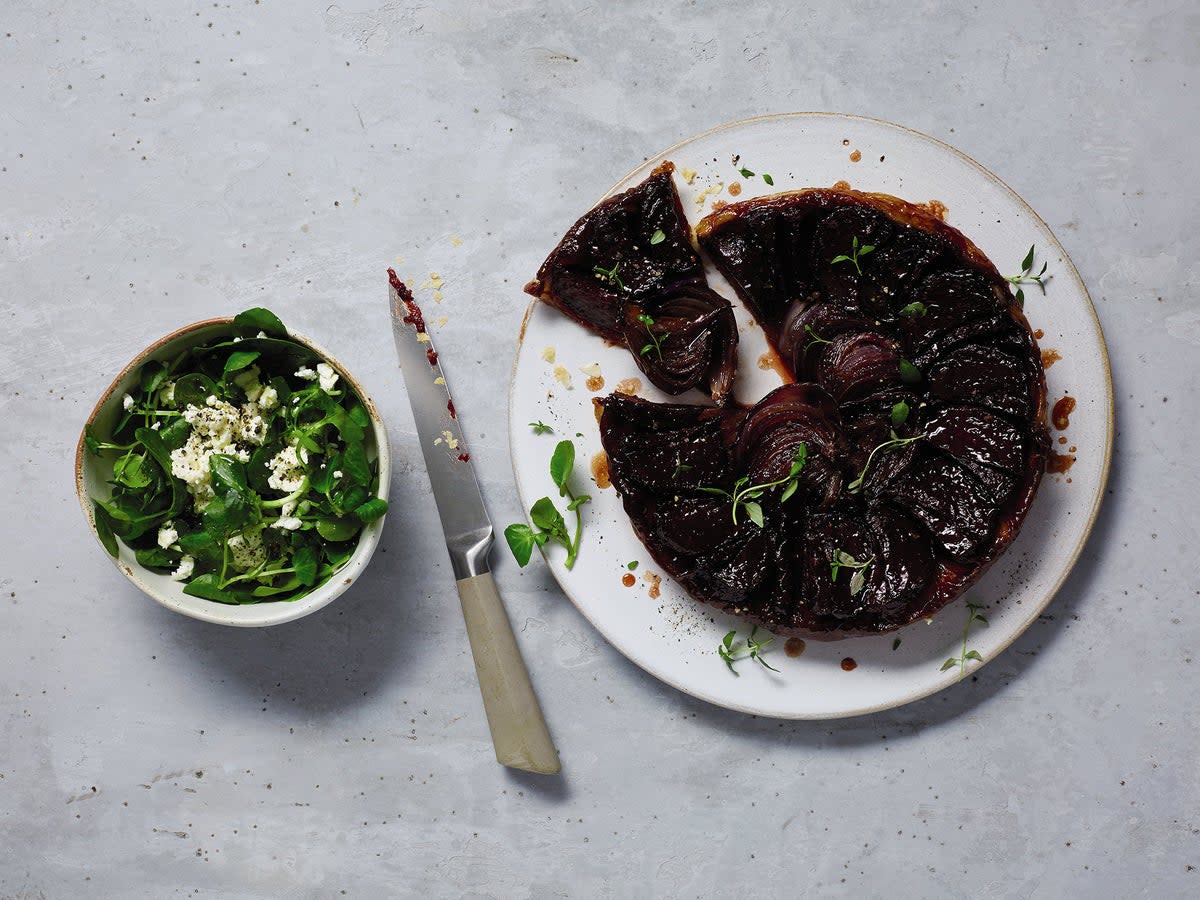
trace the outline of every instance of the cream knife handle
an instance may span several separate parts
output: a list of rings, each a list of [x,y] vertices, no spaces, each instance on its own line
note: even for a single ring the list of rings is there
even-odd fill
[[[560,763],[492,574],[486,572],[458,580],[457,585],[484,706],[498,762],[509,767],[542,774],[554,774],[560,771]]]

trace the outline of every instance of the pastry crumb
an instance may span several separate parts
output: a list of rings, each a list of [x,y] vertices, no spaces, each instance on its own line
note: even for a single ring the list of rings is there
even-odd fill
[[[571,376],[568,370],[563,365],[556,365],[554,369],[554,378],[567,389],[572,389]]]
[[[680,175],[687,184],[692,184],[697,174],[696,170],[684,167],[680,171]]]
[[[541,356],[543,360],[552,364],[556,361],[556,348],[548,346],[543,349]]]

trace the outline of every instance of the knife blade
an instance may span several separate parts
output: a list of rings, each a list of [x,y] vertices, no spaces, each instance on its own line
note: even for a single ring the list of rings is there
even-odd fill
[[[488,559],[494,536],[446,380],[420,308],[393,269],[389,269],[389,305],[396,348],[456,582],[497,761],[506,766],[543,774],[559,773],[561,765],[491,572]]]

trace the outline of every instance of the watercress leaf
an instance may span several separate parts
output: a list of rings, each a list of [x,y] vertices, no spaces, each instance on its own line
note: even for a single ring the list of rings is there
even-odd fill
[[[122,486],[135,490],[148,486],[153,480],[151,472],[145,464],[145,458],[136,454],[128,454],[116,460],[113,469],[114,480]]]
[[[142,392],[147,393],[153,393],[161,387],[167,376],[167,369],[164,363],[157,361],[151,361],[142,367],[139,376],[139,385]]]
[[[180,535],[177,542],[184,553],[193,557],[198,561],[202,560],[216,566],[220,562],[222,553],[223,545],[212,533],[203,530],[196,532]]]
[[[780,497],[780,503],[785,502],[794,494],[798,487],[798,482],[794,480],[790,480],[786,485]]]
[[[579,495],[570,502],[567,507],[567,511],[574,511],[591,500],[590,495]]]
[[[330,416],[330,420],[339,433],[340,439],[347,443],[362,442],[365,436],[364,426],[355,420],[349,412],[339,406],[334,409]]]
[[[945,661],[942,665],[939,671],[943,672],[948,670],[959,664],[959,660],[954,658],[950,658]]]
[[[360,442],[348,443],[343,453],[340,469],[349,480],[357,485],[365,486],[369,483],[371,478],[370,467],[367,460],[364,443]]]
[[[354,402],[347,412],[349,419],[365,430],[370,424],[370,417],[364,406],[360,403]]]
[[[567,484],[573,470],[575,458],[575,448],[572,440],[563,440],[558,443],[550,461],[550,474],[553,481],[560,490],[560,495],[566,493]]]
[[[334,453],[327,460],[324,468],[319,467],[310,475],[310,486],[312,490],[321,493],[327,493],[331,490],[334,480],[333,475],[334,471],[344,471],[342,467],[343,457],[341,453]]]
[[[135,550],[135,557],[139,565],[149,568],[174,568],[177,563],[177,554],[173,555],[163,548],[157,546]]]
[[[373,522],[379,519],[386,513],[388,506],[387,502],[380,498],[372,498],[355,508],[354,512],[357,517],[365,523]]]
[[[893,405],[891,412],[891,424],[893,428],[901,426],[908,418],[910,411],[910,407],[906,402],[902,400]]]
[[[85,426],[84,435],[84,445],[87,452],[94,456],[101,456],[100,442],[95,437],[92,431],[91,424]]]
[[[318,454],[323,454],[323,447],[308,433],[302,432],[295,435],[296,439],[296,445],[303,448],[311,453]]]
[[[182,409],[188,405],[203,407],[208,397],[216,394],[216,383],[205,374],[198,372],[193,372],[183,376],[176,380],[174,394],[176,406]]]
[[[311,545],[305,544],[297,549],[293,555],[292,564],[295,570],[295,575],[301,584],[308,586],[313,585],[316,579],[319,561],[318,552]]]
[[[218,576],[213,573],[205,573],[194,578],[185,585],[183,592],[189,595],[227,604],[237,604],[241,602],[237,594],[233,591],[221,588]]]
[[[107,512],[99,503],[93,501],[94,519],[97,535],[102,545],[111,557],[116,558],[119,554],[119,549],[111,520]]]
[[[563,518],[549,497],[543,497],[534,503],[530,510],[530,518],[535,526],[556,536],[567,533]]]
[[[232,352],[227,359],[223,368],[223,375],[227,376],[232,373],[239,371],[246,368],[262,355],[256,351],[239,351]]]
[[[759,503],[752,502],[744,502],[742,505],[747,515],[753,523],[761,529],[764,525],[763,511]]]
[[[249,461],[246,465],[246,476],[248,486],[260,494],[273,494],[276,490],[270,487],[269,480],[272,474],[268,464],[284,447],[283,441],[276,438],[256,448],[251,455]]]
[[[524,567],[529,563],[534,545],[534,534],[528,525],[517,523],[509,525],[504,531],[504,535],[510,549],[519,566]]]
[[[271,311],[263,307],[256,307],[241,312],[234,317],[234,325],[257,329],[264,332],[268,335],[284,338],[288,337],[288,332],[280,319]]]
[[[191,430],[191,425],[181,416],[172,419],[170,423],[157,432],[160,436],[164,448],[169,452],[183,447],[187,440]]]
[[[353,516],[323,518],[317,521],[316,529],[320,536],[326,540],[337,542],[350,540],[360,530],[362,522]]]

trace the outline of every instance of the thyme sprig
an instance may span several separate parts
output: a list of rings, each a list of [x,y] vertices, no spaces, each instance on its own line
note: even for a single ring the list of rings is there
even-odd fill
[[[609,270],[599,265],[593,266],[593,271],[599,279],[607,282],[620,290],[625,290],[626,286],[618,274],[621,265],[618,261]]]
[[[1028,284],[1037,284],[1045,296],[1046,291],[1045,282],[1054,276],[1046,274],[1049,263],[1044,262],[1037,274],[1033,274],[1033,269],[1035,262],[1035,245],[1031,245],[1030,249],[1022,262],[1021,272],[1016,275],[1006,276],[1005,280],[1017,287],[1015,297],[1019,305],[1024,306],[1024,293],[1021,285]]]
[[[659,361],[663,361],[663,356],[661,344],[661,338],[653,331],[652,327],[656,322],[649,314],[642,313],[637,315],[637,319],[645,328],[649,337],[649,342],[642,347],[639,352],[640,355],[645,355],[653,349],[656,353]]]
[[[890,433],[890,439],[873,448],[857,478],[848,485],[847,490],[851,493],[856,493],[860,491],[871,463],[877,453],[899,448],[927,437],[924,433],[905,438],[899,437],[893,429]]]
[[[942,664],[940,671],[944,672],[956,666],[960,668],[959,680],[965,677],[966,663],[970,659],[983,663],[983,656],[976,650],[967,650],[967,643],[973,624],[982,623],[985,627],[989,624],[987,619],[980,611],[985,607],[968,602],[966,606],[968,610],[968,616],[963,633],[962,650],[958,656],[949,658]]]
[[[851,255],[844,254],[836,256],[830,261],[831,265],[846,262],[852,262],[859,276],[863,275],[860,263],[861,258],[871,253],[875,250],[875,246],[870,244],[860,244],[858,237],[854,236],[852,240]]]
[[[756,639],[757,627],[754,627],[744,643],[736,640],[736,630],[729,631],[718,646],[718,653],[730,671],[736,676],[740,677],[740,673],[734,668],[734,663],[744,659],[753,659],[766,668],[774,672],[780,671],[769,664],[762,656],[766,646],[772,642],[772,637],[761,641]]]
[[[780,502],[786,502],[795,492],[798,486],[798,477],[807,462],[807,445],[801,442],[794,453],[788,473],[782,478],[769,482],[752,485],[748,476],[743,476],[736,480],[732,493],[720,487],[699,487],[700,491],[725,497],[731,500],[733,524],[737,525],[739,507],[743,510],[747,518],[760,528],[764,528],[764,518],[762,508],[759,502],[765,491],[782,486],[783,490],[780,496]]]
[[[860,562],[851,555],[839,549],[834,549],[831,558],[831,581],[836,582],[842,568],[853,570],[849,586],[851,596],[857,596],[862,590],[865,584],[866,569],[873,563],[874,556]]]

